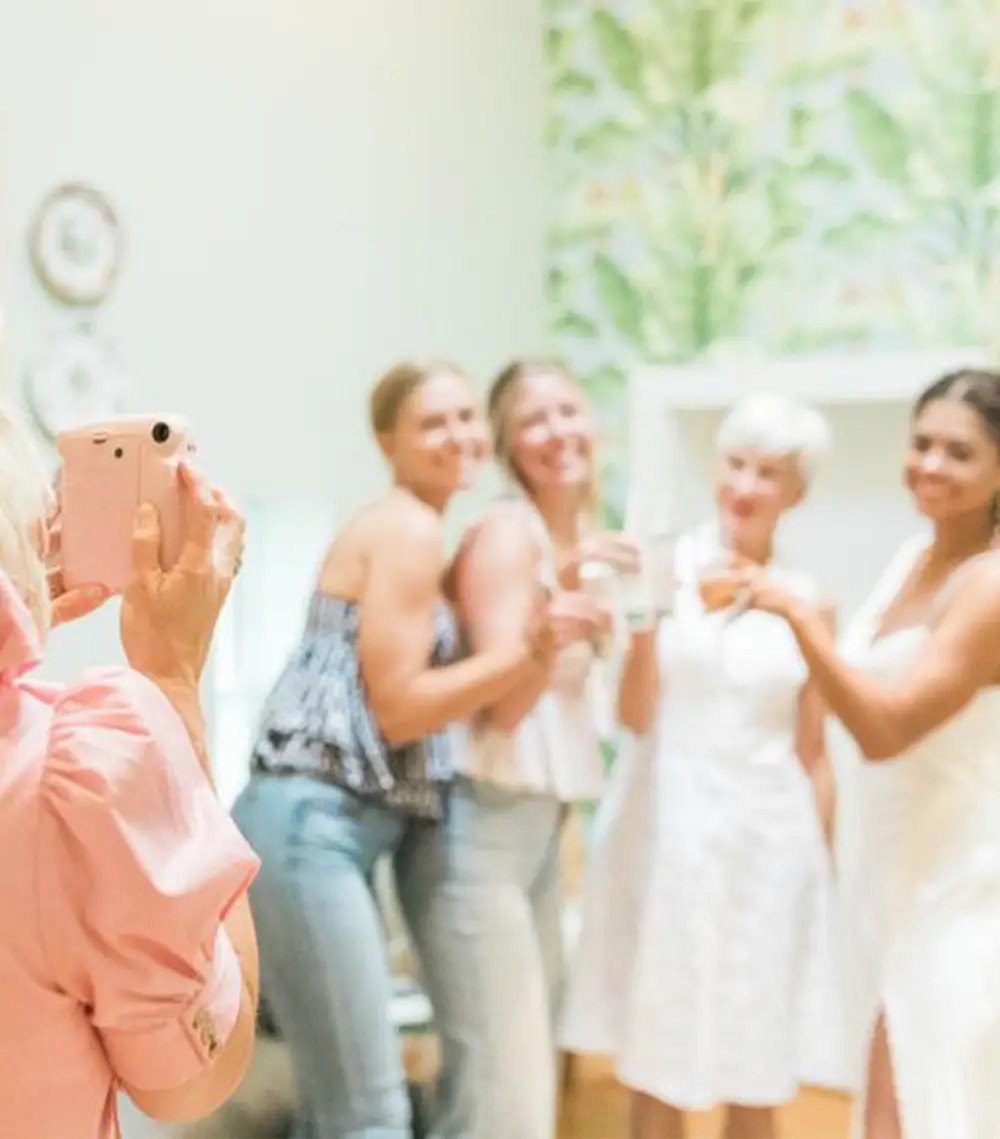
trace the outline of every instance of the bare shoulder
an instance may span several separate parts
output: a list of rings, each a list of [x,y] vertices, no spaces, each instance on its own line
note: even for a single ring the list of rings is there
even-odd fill
[[[959,600],[983,608],[988,612],[1000,612],[1000,549],[993,549],[969,559],[954,576],[950,599],[952,604],[957,604]]]
[[[502,502],[491,507],[474,527],[470,528],[463,546],[466,554],[494,559],[507,566],[511,564],[537,560],[539,553],[538,543],[529,519],[524,510],[515,503]]]
[[[1000,549],[993,549],[969,559],[955,574],[946,599],[947,610],[957,610],[982,620],[1000,619]]]
[[[399,542],[414,542],[425,544],[443,541],[444,527],[442,515],[428,504],[403,491],[391,490],[368,508],[365,520],[365,528],[369,536],[379,540],[389,537]]]
[[[436,573],[444,560],[444,531],[441,516],[426,504],[409,495],[396,491],[389,492],[360,510],[339,531],[328,549],[321,574],[321,588],[348,597],[358,597],[363,590],[372,564],[385,564],[384,554],[405,555],[405,559],[390,559],[417,568],[433,563]]]
[[[497,590],[512,586],[518,588],[526,581],[536,579],[538,575],[541,552],[529,518],[517,504],[504,502],[493,505],[464,535],[453,564],[451,585],[457,598],[468,598],[470,589],[476,596],[482,596],[484,590],[495,598]]]
[[[485,513],[478,526],[479,532],[491,539],[501,538],[515,541],[527,545],[535,544],[535,537],[530,519],[526,511],[519,503],[503,501],[492,505]]]
[[[821,594],[816,603],[816,609],[824,623],[834,632],[837,626],[837,606],[835,601],[825,594]]]
[[[405,552],[410,556],[443,551],[444,531],[442,516],[429,506],[412,496],[398,491],[391,491],[359,511],[338,537],[366,560],[388,548],[396,552]]]

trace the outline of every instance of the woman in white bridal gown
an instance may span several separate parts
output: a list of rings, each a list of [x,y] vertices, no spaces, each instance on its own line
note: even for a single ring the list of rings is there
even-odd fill
[[[1000,1134],[1000,548],[1000,374],[967,370],[943,378],[919,397],[904,475],[917,509],[931,524],[931,535],[905,545],[850,631],[840,657],[819,614],[750,567],[739,573],[756,607],[786,618],[816,684],[861,751],[859,874],[851,908],[864,992],[860,1063],[867,1066],[867,1093],[857,1122],[866,1139],[996,1139]]]

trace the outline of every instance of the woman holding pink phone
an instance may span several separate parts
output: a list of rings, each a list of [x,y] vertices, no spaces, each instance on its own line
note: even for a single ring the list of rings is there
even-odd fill
[[[301,1130],[312,1139],[410,1139],[410,1114],[399,1044],[388,1014],[391,982],[379,911],[370,886],[377,860],[392,857],[402,906],[411,925],[422,923],[432,883],[410,872],[428,861],[448,797],[455,756],[451,725],[468,719],[512,689],[551,655],[550,634],[536,600],[502,642],[459,660],[459,640],[444,589],[446,564],[442,515],[453,495],[471,482],[486,451],[486,434],[476,394],[460,369],[440,363],[397,365],[376,384],[371,397],[371,428],[392,472],[392,485],[352,517],[335,537],[322,567],[302,638],[267,702],[253,752],[253,777],[234,809],[238,823],[262,856],[262,869],[252,893],[267,999],[292,1053],[299,1090]],[[429,959],[441,949],[420,939]]]
[[[236,1089],[252,1054],[257,990],[256,944],[244,893],[258,864],[212,790],[197,687],[215,626],[242,549],[242,521],[222,495],[184,468],[180,477],[189,526],[177,569],[161,569],[158,513],[147,505],[138,515],[132,545],[132,573],[122,601],[121,640],[131,668],[91,671],[66,689],[32,680],[50,625],[84,615],[107,596],[100,587],[64,591],[58,577],[46,580],[50,500],[46,478],[21,427],[0,409],[0,886],[6,918],[0,938],[0,1055],[0,1131],[37,1139],[111,1139],[119,1134],[115,1098],[121,1089],[147,1114],[165,1121],[189,1120],[213,1111]]]

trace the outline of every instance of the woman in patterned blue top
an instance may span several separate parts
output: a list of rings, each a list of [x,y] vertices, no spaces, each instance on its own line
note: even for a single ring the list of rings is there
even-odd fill
[[[403,1139],[409,1135],[409,1108],[397,1039],[389,1020],[390,976],[371,880],[377,860],[388,853],[396,863],[401,903],[411,920],[419,920],[429,882],[427,873],[407,877],[406,866],[425,857],[453,769],[449,725],[469,718],[519,683],[525,671],[554,650],[541,606],[530,627],[503,647],[457,660],[457,637],[442,587],[445,562],[441,516],[453,494],[468,485],[486,451],[486,431],[475,395],[463,373],[449,364],[399,364],[376,385],[371,400],[371,425],[393,475],[393,486],[354,516],[335,538],[325,560],[300,643],[267,701],[254,750],[252,780],[235,807],[234,817],[263,859],[251,896],[261,949],[262,982],[292,1052],[300,1093],[303,1134],[312,1139]]]

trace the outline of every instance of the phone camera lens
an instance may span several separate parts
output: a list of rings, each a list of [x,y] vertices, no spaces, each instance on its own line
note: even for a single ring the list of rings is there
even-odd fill
[[[158,421],[153,425],[151,433],[154,441],[159,444],[165,443],[171,437],[171,430],[169,424],[162,421]]]
[[[122,458],[124,453],[122,448],[119,447],[114,449],[114,458],[118,459]]]

